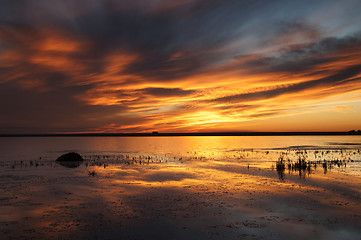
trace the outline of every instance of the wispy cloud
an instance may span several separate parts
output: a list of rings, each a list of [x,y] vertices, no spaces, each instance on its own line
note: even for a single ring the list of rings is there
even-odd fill
[[[227,1],[192,0],[174,1],[82,0],[70,1],[23,0],[19,1],[1,1],[0,6],[0,121],[1,125],[0,132],[30,132],[133,131],[183,131],[254,130],[249,125],[264,122],[256,128],[263,130],[282,130],[282,124],[274,119],[296,115],[307,116],[318,106],[333,104],[339,110],[340,103],[333,99],[361,93],[361,28],[357,23],[361,21],[361,17],[355,9],[361,9],[361,4],[354,1],[343,2],[342,7],[338,1],[310,1],[294,2],[282,0],[276,1]],[[346,112],[345,123],[356,128],[352,119],[361,117],[361,112]],[[301,130],[316,129],[311,120],[304,123]],[[335,11],[341,7],[343,11]],[[357,96],[355,101],[361,102]]]

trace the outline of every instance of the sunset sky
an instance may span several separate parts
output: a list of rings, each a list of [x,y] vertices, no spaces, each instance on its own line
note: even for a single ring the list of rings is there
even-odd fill
[[[67,133],[90,132],[205,132],[228,131],[347,131],[361,128],[361,1],[357,0],[262,0],[22,0],[0,0],[0,133]]]

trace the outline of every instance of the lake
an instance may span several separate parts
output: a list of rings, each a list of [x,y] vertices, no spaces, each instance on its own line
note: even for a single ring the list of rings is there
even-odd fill
[[[361,136],[219,136],[159,137],[16,137],[0,138],[0,229],[1,239],[233,239],[303,239],[307,238],[328,239],[361,239]],[[86,161],[71,165],[60,164],[54,160],[66,152],[78,152]]]

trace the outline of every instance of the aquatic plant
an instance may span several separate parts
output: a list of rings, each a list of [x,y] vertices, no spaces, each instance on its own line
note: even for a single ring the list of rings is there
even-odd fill
[[[98,174],[93,170],[92,171],[88,171],[88,175],[94,177]]]
[[[334,150],[330,150],[324,151],[315,150],[312,155],[314,160],[309,160],[308,153],[312,154],[312,151],[307,152],[306,150],[297,150],[292,153],[295,153],[290,155],[284,152],[280,152],[277,160],[276,161],[276,170],[278,174],[280,180],[284,180],[284,174],[286,169],[290,172],[298,172],[299,176],[304,178],[305,176],[310,174],[317,169],[318,166],[322,166],[325,175],[327,171],[336,167],[341,168],[346,167],[348,162],[352,162],[356,161],[350,157],[356,155],[356,151],[349,151],[342,149],[338,149]],[[327,160],[323,157],[320,156],[324,156],[328,155],[329,160]],[[296,159],[291,160],[290,157],[295,157]],[[286,161],[285,156],[288,156]],[[274,169],[273,165],[271,169]]]

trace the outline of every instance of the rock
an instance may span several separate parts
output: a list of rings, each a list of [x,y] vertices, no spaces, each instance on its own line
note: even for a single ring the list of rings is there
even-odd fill
[[[65,162],[83,161],[85,160],[77,153],[73,152],[69,152],[69,153],[64,154],[57,158],[56,161]]]

